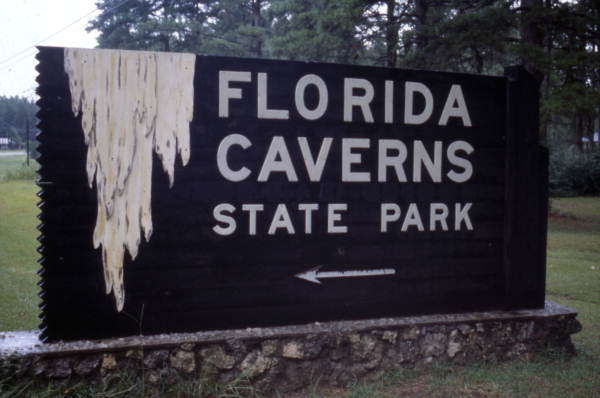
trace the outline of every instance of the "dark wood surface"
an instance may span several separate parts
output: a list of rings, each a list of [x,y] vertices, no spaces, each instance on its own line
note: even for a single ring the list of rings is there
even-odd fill
[[[505,242],[505,299],[507,307],[517,309],[542,307],[545,295],[547,218],[548,210],[548,150],[538,144],[539,130],[539,102],[538,85],[533,77],[522,67],[511,67],[505,69],[505,75],[508,79],[508,134],[506,203]]]
[[[519,86],[522,76],[503,78],[351,66],[213,57],[196,57],[194,120],[191,124],[191,161],[183,168],[178,159],[172,189],[156,155],[153,162],[152,209],[154,232],[149,242],[142,243],[135,262],[126,256],[124,276],[126,297],[123,313],[116,312],[113,297],[105,294],[100,250],[91,247],[97,207],[95,188],[88,188],[85,168],[86,150],[80,120],[72,114],[62,49],[42,47],[38,55],[41,205],[40,226],[42,337],[48,341],[303,323],[319,321],[543,306],[544,263],[539,255],[545,246],[544,208],[538,206],[546,201],[542,155],[527,155],[536,142],[518,143],[525,122],[512,104],[534,88]],[[466,183],[457,184],[445,178],[442,183],[434,183],[426,176],[422,183],[341,183],[341,139],[345,137],[371,138],[371,149],[363,151],[364,162],[357,170],[370,171],[376,179],[376,143],[379,138],[401,139],[410,148],[414,140],[421,140],[429,150],[437,139],[447,144],[460,139],[473,144],[473,177]],[[379,233],[379,205],[383,202],[399,203],[404,214],[409,203],[416,201],[427,215],[430,203],[474,203],[470,213],[474,231],[400,232],[398,223],[386,234]],[[399,113],[394,124],[383,124],[383,86],[385,79],[396,80],[396,109],[404,109],[399,83],[409,80],[426,83],[435,97],[434,120],[421,126],[405,126]],[[314,72],[327,82],[330,101],[327,114],[318,121],[305,121],[294,111],[294,86],[299,77]],[[343,77],[367,78],[376,86],[376,97],[373,104],[375,123],[342,122]],[[214,233],[213,207],[226,201],[240,208],[243,203],[264,203],[265,209],[258,221],[258,234],[250,237],[244,216],[233,236],[220,236]],[[275,173],[267,183],[255,180],[272,136],[284,135],[300,181],[291,183]],[[232,151],[232,165],[248,165],[254,172],[247,181],[233,183],[222,178],[216,166],[216,150],[224,135],[242,133],[254,143],[247,151]],[[349,203],[343,220],[350,232],[338,235],[326,234],[324,209],[314,215],[312,235],[303,235],[303,214],[293,211],[299,203]],[[244,100],[231,101],[231,118],[218,118],[218,70],[247,70],[253,72],[253,82],[233,85],[244,87]],[[335,138],[321,182],[309,182],[296,141],[297,136],[307,136],[314,154],[324,136]],[[467,129],[452,119],[448,126],[436,126],[451,83],[461,84],[474,126]],[[324,271],[394,268],[397,274],[383,277],[328,279],[318,286],[293,276],[320,264]],[[256,71],[269,73],[269,107],[290,109],[290,121],[256,119]],[[265,234],[275,205],[287,203],[297,234]],[[527,257],[525,247],[533,247],[536,254]],[[410,179],[412,170],[409,161],[405,170]],[[444,161],[443,175],[452,167]],[[525,208],[519,208],[525,197],[529,198]],[[522,228],[521,217],[530,225]],[[515,154],[510,145],[520,146]]]

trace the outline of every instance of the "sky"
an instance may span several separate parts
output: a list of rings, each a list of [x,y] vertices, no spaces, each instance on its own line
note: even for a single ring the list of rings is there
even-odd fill
[[[35,59],[36,50],[34,45],[92,48],[96,46],[96,39],[98,32],[87,32],[85,28],[90,20],[94,18],[99,12],[95,6],[95,0],[0,0],[0,96],[19,96],[35,99],[36,74],[35,67],[37,63]]]

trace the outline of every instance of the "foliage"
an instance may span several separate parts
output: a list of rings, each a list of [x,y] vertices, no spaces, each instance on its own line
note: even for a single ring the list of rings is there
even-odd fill
[[[209,21],[206,25],[210,32],[207,36],[199,49],[200,53],[234,56],[241,56],[260,57],[266,55],[266,43],[269,32],[268,27],[270,23],[265,12],[267,1],[261,0],[244,1],[234,0],[219,0],[211,2],[207,2],[206,9],[210,16]]]
[[[571,143],[592,135],[600,122],[600,2],[593,0],[410,0],[404,1],[384,0],[158,0],[98,0],[98,7],[102,11],[88,28],[100,31],[99,42],[100,47],[181,51],[213,55],[264,57],[310,61],[336,62],[474,73],[502,74],[504,65],[524,63],[541,84],[542,95],[541,112],[542,141],[553,126],[567,118],[572,123]]]
[[[6,137],[11,139],[21,148],[25,147],[27,136],[27,122],[29,122],[30,134],[29,140],[33,140],[35,136],[37,120],[35,116],[37,109],[36,104],[25,98],[0,96],[0,137]]]
[[[91,23],[90,28],[100,31],[98,42],[101,47],[131,49],[143,49],[165,51],[182,51],[222,55],[253,56],[263,56],[263,44],[265,40],[267,23],[263,16],[263,5],[267,1],[257,0],[246,1],[228,0],[201,1],[189,0],[130,0],[126,2],[119,0],[100,0],[97,7],[104,11]]]
[[[600,101],[600,57],[600,3],[587,0],[580,0],[576,2],[552,2],[550,7],[546,7],[534,16],[543,27],[545,34],[545,42],[543,51],[537,50],[537,62],[546,77],[542,89],[543,95],[541,113],[543,124],[557,123],[557,119],[566,117],[572,120],[575,141],[585,136],[590,137],[595,129],[593,120],[598,120],[600,109],[599,105]],[[532,51],[527,46],[523,51]]]
[[[16,168],[12,170],[6,172],[2,179],[4,181],[27,180],[34,180],[36,176],[36,167],[32,165],[28,166],[22,164],[21,167]]]
[[[22,155],[0,156],[0,182],[6,181],[25,180],[33,181],[36,177],[36,171],[38,167],[36,160],[30,159],[30,165],[26,165],[26,157],[23,153]]]
[[[99,44],[104,47],[131,49],[140,49],[170,51],[182,51],[192,46],[193,38],[201,35],[205,32],[197,30],[205,20],[206,15],[201,12],[201,5],[194,1],[150,0],[129,0],[124,2],[120,0],[100,0],[97,4],[99,9],[104,10],[90,26],[100,32],[98,39]]]
[[[500,66],[515,63],[515,57],[511,52],[516,27],[515,14],[511,11],[506,2],[501,1],[457,2],[442,2],[443,6],[434,6],[432,1],[422,1],[426,6],[426,11],[421,11],[422,17],[413,22],[414,29],[405,31],[401,38],[403,55],[400,60],[400,65],[411,67],[448,71],[476,73],[502,73]]]
[[[600,151],[582,152],[575,146],[568,147],[556,147],[551,151],[549,171],[549,189],[551,196],[566,196],[589,195],[600,194]]]
[[[24,166],[25,160],[25,156],[21,154],[15,155],[10,155],[0,154],[0,181],[3,181],[5,176],[10,173],[11,173],[20,168]]]
[[[272,36],[269,42],[269,48],[272,56],[283,59],[348,63],[359,63],[364,50],[362,42],[356,34],[356,27],[362,18],[361,0],[346,0],[333,2],[325,0],[282,0],[273,2],[269,12],[272,23]]]

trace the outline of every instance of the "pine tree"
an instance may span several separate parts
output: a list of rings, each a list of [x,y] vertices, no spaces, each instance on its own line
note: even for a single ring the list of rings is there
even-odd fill
[[[362,19],[364,1],[356,0],[342,0],[333,2],[326,0],[271,0],[270,14],[273,22],[271,38],[269,42],[270,53],[275,57],[284,59],[352,63],[358,63],[363,53],[363,45],[356,33],[356,26]]]
[[[29,124],[30,132],[30,139],[34,138],[35,126],[37,122],[35,115],[37,111],[36,105],[28,99],[19,97],[8,97],[0,96],[0,137],[10,138],[14,142],[20,147],[24,147],[27,137],[27,124]]]
[[[204,34],[207,15],[205,2],[189,0],[131,0],[124,2],[117,0],[100,0],[97,6],[102,11],[96,19],[90,24],[89,29],[97,29],[100,33],[98,40],[99,47],[108,48],[158,50],[163,51],[189,51],[202,46],[199,40]]]
[[[572,125],[573,139],[591,135],[600,113],[600,2],[596,0],[418,0],[151,0],[99,0],[98,6],[102,11],[89,28],[100,30],[99,43],[100,47],[181,51],[205,54],[349,63],[501,75],[505,66],[522,62],[541,84],[542,100],[542,137],[556,125],[567,122]]]
[[[264,57],[268,55],[265,47],[269,33],[269,25],[268,16],[265,10],[268,4],[265,0],[219,0],[210,2],[208,9],[209,20],[206,25],[208,29],[208,33],[199,52],[207,54],[237,56]]]
[[[514,28],[511,14],[505,1],[470,1],[460,0],[450,1],[414,0],[406,25],[411,28],[404,30],[401,40],[402,57],[401,65],[414,68],[424,68],[438,70],[477,73],[498,73],[502,70],[497,66],[506,62],[509,58],[509,48]]]

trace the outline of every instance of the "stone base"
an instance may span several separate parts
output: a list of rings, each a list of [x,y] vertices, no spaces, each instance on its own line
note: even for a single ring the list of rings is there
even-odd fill
[[[263,392],[276,390],[283,392],[314,385],[318,379],[320,385],[342,386],[352,381],[378,378],[383,372],[403,367],[414,367],[438,361],[450,361],[462,364],[478,361],[500,361],[518,358],[530,359],[538,352],[550,347],[573,351],[570,335],[581,329],[574,310],[547,301],[544,309],[507,312],[503,311],[318,323],[292,326],[148,336],[139,336],[106,340],[45,344],[39,342],[36,332],[0,332],[0,379],[25,377],[52,378],[84,377],[99,378],[121,371],[133,371],[145,376],[149,383],[170,383],[185,377],[202,377],[219,382],[227,382],[243,375]]]

